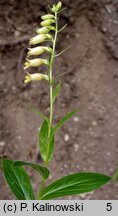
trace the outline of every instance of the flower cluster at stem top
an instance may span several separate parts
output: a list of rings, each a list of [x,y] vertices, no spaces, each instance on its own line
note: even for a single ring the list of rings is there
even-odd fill
[[[55,13],[61,10],[62,4],[60,1],[58,4],[54,5],[53,6],[51,9],[52,14],[48,14],[44,15],[41,17],[42,21],[40,24],[42,26],[36,30],[37,35],[30,39],[29,43],[31,46],[35,46],[32,48],[28,48],[28,52],[24,68],[25,70],[31,67],[39,67],[40,65],[44,65],[49,66],[49,60],[37,57],[46,52],[50,54],[51,56],[52,50],[53,49],[49,46],[40,46],[40,44],[47,41],[52,41],[53,43],[53,37],[51,33],[50,34],[51,30],[53,33],[55,30],[55,21],[56,23],[55,17]],[[26,73],[26,74],[24,82],[27,83],[28,83],[32,81],[39,81],[43,79],[49,81],[49,75],[40,73],[29,74],[31,73],[27,72]],[[30,59],[31,56],[36,56],[32,59]]]

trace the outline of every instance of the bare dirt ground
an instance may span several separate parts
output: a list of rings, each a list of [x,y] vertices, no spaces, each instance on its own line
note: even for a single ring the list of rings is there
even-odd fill
[[[101,172],[105,174],[112,175],[118,166],[118,5],[117,1],[91,0],[85,1],[81,0],[73,1],[66,0],[62,2],[67,9],[60,15],[61,25],[67,22],[68,26],[59,36],[57,52],[71,44],[70,49],[56,60],[54,71],[57,78],[62,80],[62,87],[59,98],[55,104],[54,125],[68,112],[76,108],[80,107],[80,112],[65,124],[56,137],[56,143],[54,159],[50,166],[52,173],[49,181],[70,173],[84,171]],[[23,82],[24,77],[23,64],[26,56],[29,38],[35,35],[35,29],[39,24],[41,15],[47,12],[47,4],[53,4],[54,1],[23,0],[19,1],[15,0],[0,0],[0,6],[1,10],[0,15],[0,106],[0,157],[5,157],[13,159],[42,162],[37,150],[37,134],[41,121],[36,115],[24,108],[23,103],[31,104],[35,107],[48,114],[49,110],[49,93],[48,86],[42,82],[35,84],[31,84],[26,86]],[[118,199],[118,187],[117,183],[111,183],[92,193],[74,197],[74,199]],[[0,170],[0,199],[10,199],[14,198],[6,184],[3,175],[2,170]],[[30,174],[34,183],[35,190],[37,190],[37,184],[40,180],[38,175],[35,175],[30,169]],[[59,77],[60,73],[69,73]],[[67,198],[72,200],[72,197]]]

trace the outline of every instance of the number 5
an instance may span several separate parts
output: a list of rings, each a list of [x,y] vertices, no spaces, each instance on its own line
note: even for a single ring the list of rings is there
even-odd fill
[[[112,209],[112,203],[107,203],[106,209],[107,211],[111,211]]]

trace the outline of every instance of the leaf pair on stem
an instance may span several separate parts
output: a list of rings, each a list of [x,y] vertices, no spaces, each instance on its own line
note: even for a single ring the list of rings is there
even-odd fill
[[[40,199],[43,200],[56,199],[54,198],[65,196],[79,194],[89,192],[98,188],[107,183],[111,178],[102,174],[96,173],[76,173],[61,178],[44,188],[40,196]],[[29,177],[25,170],[21,167],[26,165],[31,167],[37,171],[44,179],[47,179],[49,175],[49,171],[47,168],[31,163],[19,161],[14,162],[10,160],[4,159],[3,159],[2,163],[6,180],[8,184],[18,200],[34,200],[35,198],[35,194],[34,196],[32,185]]]

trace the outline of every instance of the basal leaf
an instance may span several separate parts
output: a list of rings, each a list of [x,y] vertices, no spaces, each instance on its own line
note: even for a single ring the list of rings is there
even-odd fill
[[[52,95],[53,104],[58,95],[60,90],[61,85],[61,81],[60,81],[53,92],[53,97]]]
[[[2,165],[5,177],[6,180],[9,186],[17,198],[17,199],[22,200],[34,200],[34,197],[32,185],[28,175],[25,170],[21,167],[17,167],[13,166],[14,162],[15,161],[4,159],[2,159]]]
[[[54,135],[57,131],[65,122],[66,121],[79,111],[79,109],[75,109],[77,110],[70,112],[63,117],[57,124],[52,131],[51,135]]]
[[[49,132],[49,123],[46,121],[44,121],[39,132],[39,145],[41,156],[44,162],[45,161],[46,161],[47,158],[49,161],[53,158],[52,157],[54,149],[54,138],[53,134],[50,138],[48,134]]]
[[[36,171],[40,173],[41,176],[45,179],[47,179],[49,176],[49,170],[45,167],[38,164],[28,162],[20,161],[15,161],[14,164],[14,166],[25,166],[26,165],[31,167],[36,170]]]
[[[74,195],[89,192],[94,190],[100,187],[108,182],[111,178],[111,177],[102,174],[96,173],[76,173],[71,175],[63,177],[64,178],[59,179],[48,186],[43,190],[41,198],[43,200],[53,199],[59,197],[71,195]]]

